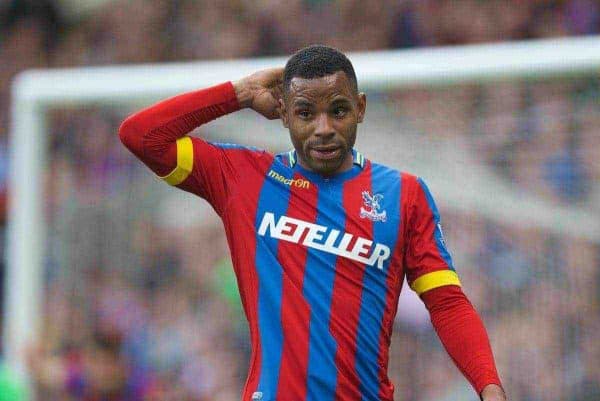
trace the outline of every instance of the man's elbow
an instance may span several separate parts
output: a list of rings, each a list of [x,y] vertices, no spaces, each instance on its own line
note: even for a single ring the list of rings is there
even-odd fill
[[[140,149],[141,139],[143,133],[136,121],[135,115],[131,115],[124,120],[121,124],[118,131],[119,137],[124,146],[128,148],[131,152],[136,153],[142,149]]]

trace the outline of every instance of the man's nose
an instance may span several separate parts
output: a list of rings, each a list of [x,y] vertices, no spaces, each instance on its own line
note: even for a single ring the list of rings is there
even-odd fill
[[[335,131],[333,127],[332,121],[330,117],[327,113],[322,113],[317,116],[316,123],[316,128],[313,134],[319,137],[330,137],[334,135]]]

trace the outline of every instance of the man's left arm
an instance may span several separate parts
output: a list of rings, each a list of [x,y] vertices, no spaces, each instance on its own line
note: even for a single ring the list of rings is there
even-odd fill
[[[444,347],[456,365],[480,396],[483,401],[505,401],[506,399],[496,368],[488,336],[484,326],[477,313],[459,286],[449,285],[432,289],[421,294],[421,298],[429,311],[432,323]]]
[[[441,227],[440,215],[432,195],[424,181],[419,178],[407,175],[404,180],[409,211],[407,217],[407,244],[405,252],[406,273],[409,285],[422,299],[430,313],[432,323],[449,355],[483,401],[506,401],[496,369],[489,340],[481,319],[461,289],[461,283],[453,265],[451,256],[447,249]]]

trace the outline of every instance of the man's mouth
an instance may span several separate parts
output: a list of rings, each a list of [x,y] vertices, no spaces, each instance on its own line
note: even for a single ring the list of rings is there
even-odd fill
[[[338,157],[342,149],[338,146],[325,146],[323,147],[315,147],[310,149],[310,155],[313,159],[328,160],[334,159]]]

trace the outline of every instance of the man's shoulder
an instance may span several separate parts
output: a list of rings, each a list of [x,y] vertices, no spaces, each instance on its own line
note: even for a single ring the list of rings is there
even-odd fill
[[[405,171],[401,169],[394,168],[377,162],[370,161],[371,167],[373,174],[392,175],[396,176],[403,184],[413,185],[417,184],[420,179],[418,176],[410,172]]]
[[[240,158],[259,159],[273,160],[274,156],[271,152],[261,148],[249,145],[243,145],[234,143],[230,143],[206,140],[194,137],[193,141],[200,146],[209,146],[222,152],[220,153],[228,158],[236,159]]]
[[[262,153],[266,152],[265,150],[252,146],[232,143],[228,143],[211,141],[206,141],[208,144],[224,150],[240,150],[245,151]]]
[[[274,155],[267,150],[252,146],[239,144],[205,140],[201,138],[194,137],[192,140],[195,148],[194,157],[197,161],[203,161],[197,165],[207,168],[206,163],[212,160],[213,167],[217,167],[230,171],[234,170],[241,173],[247,173],[249,169],[261,172],[266,171],[273,161]]]

